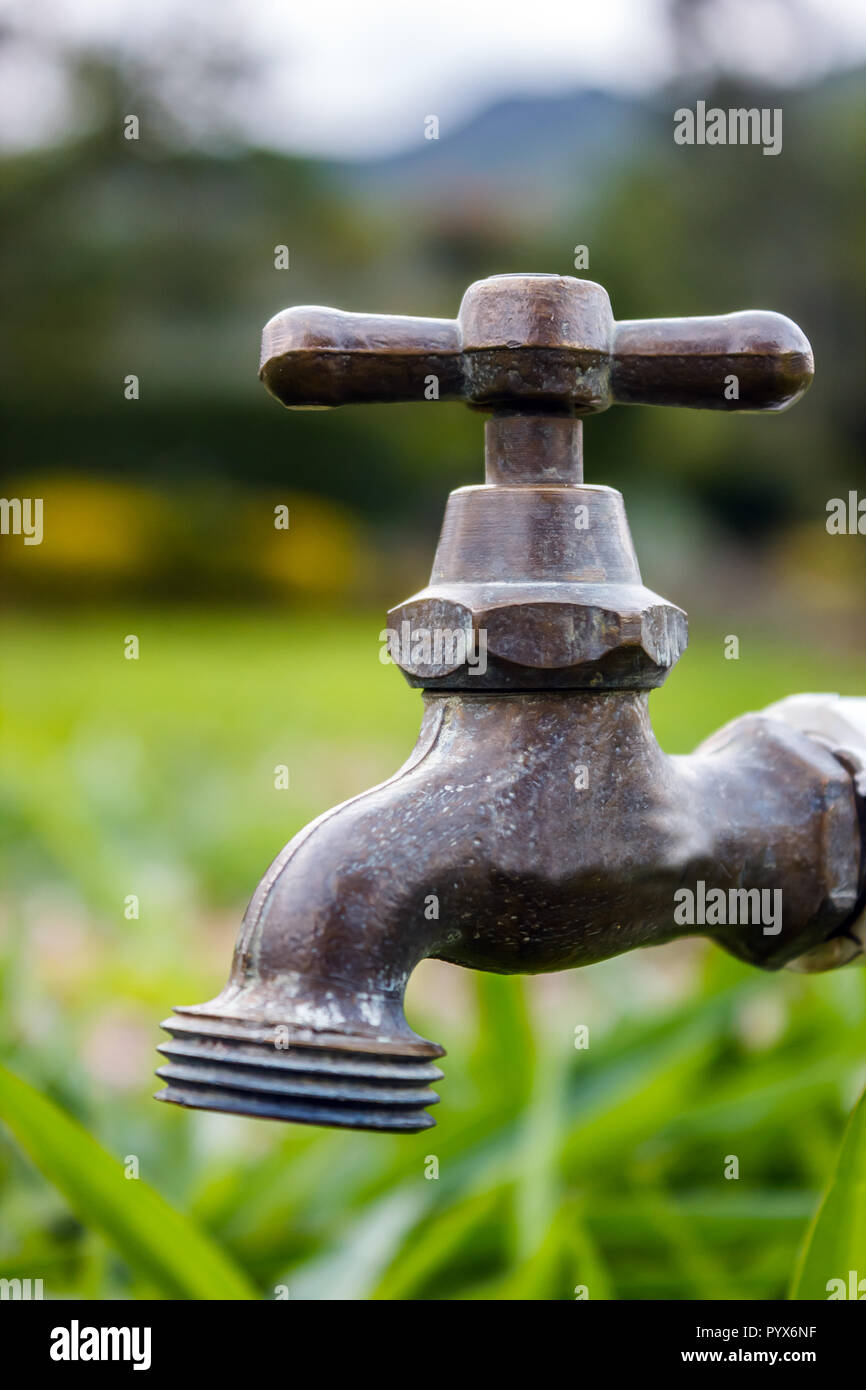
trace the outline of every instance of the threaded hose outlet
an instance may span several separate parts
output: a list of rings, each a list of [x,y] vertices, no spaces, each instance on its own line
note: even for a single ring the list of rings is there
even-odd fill
[[[301,1042],[287,1037],[283,1028],[214,1017],[179,1009],[161,1025],[172,1037],[157,1050],[169,1060],[156,1073],[167,1085],[155,1098],[187,1107],[297,1123],[353,1129],[413,1133],[432,1127],[436,1122],[425,1111],[440,1098],[429,1086],[444,1075],[431,1059],[444,1053],[436,1044],[426,1043],[427,1055],[396,1051],[388,1041],[303,1031]]]

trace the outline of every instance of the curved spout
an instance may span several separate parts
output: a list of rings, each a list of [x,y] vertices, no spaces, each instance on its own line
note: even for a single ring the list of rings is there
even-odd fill
[[[654,739],[643,692],[426,693],[422,729],[412,757],[392,779],[321,816],[292,840],[264,876],[244,919],[228,984],[209,1004],[180,1009],[165,1025],[172,1034],[163,1100],[312,1123],[413,1130],[432,1124],[423,1107],[438,1099],[426,1086],[441,1074],[431,1062],[443,1049],[411,1032],[402,1011],[406,980],[425,956],[497,973],[535,973],[585,965],[631,949],[690,934],[707,934],[744,960],[775,970],[825,941],[852,915],[861,886],[860,838],[852,777],[826,747],[778,720],[752,714],[732,723],[688,757],[667,757]],[[704,905],[688,916],[688,893]],[[746,911],[720,913],[720,899]]]

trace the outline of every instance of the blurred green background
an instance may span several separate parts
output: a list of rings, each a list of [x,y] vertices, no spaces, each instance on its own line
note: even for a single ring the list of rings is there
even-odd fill
[[[285,414],[255,380],[260,325],[288,302],[452,316],[470,280],[510,269],[573,273],[574,246],[589,247],[588,275],[607,286],[619,318],[773,307],[800,322],[816,349],[817,381],[801,405],[779,419],[620,408],[586,426],[586,478],[623,489],[646,582],[690,611],[691,648],[651,706],[662,746],[684,752],[726,719],[796,690],[866,691],[863,537],[827,535],[826,502],[862,485],[866,406],[860,382],[866,301],[866,72],[856,68],[769,93],[706,54],[660,90],[637,98],[587,91],[503,99],[436,142],[355,163],[297,157],[232,138],[205,145],[188,140],[147,73],[106,47],[76,45],[59,53],[82,117],[67,135],[0,160],[6,390],[0,411],[9,457],[3,495],[44,498],[45,536],[39,547],[1,538],[3,871],[0,1060],[61,1106],[218,1244],[263,1298],[571,1298],[582,1284],[593,1298],[782,1298],[865,1072],[866,982],[862,972],[766,978],[697,943],[674,945],[559,977],[500,980],[427,961],[412,980],[407,1009],[412,1026],[448,1046],[437,1129],[411,1139],[345,1134],[182,1112],[150,1103],[157,1025],[171,1005],[208,999],[222,986],[244,902],[272,856],[310,817],[393,772],[415,741],[420,698],[377,659],[384,608],[425,583],[447,489],[480,478],[480,420],[456,405]],[[150,1263],[102,1210],[75,1201],[87,1171],[47,1181],[9,1134],[0,1131],[0,1277],[43,1277],[47,1295],[104,1298],[191,1295],[170,1261]],[[695,101],[784,108],[784,152],[675,147],[671,112]],[[668,19],[684,53],[700,41],[693,6],[673,5]],[[196,69],[202,104],[218,102],[220,75]],[[121,137],[128,111],[141,116],[140,141]],[[290,530],[273,529],[274,505],[290,507]],[[274,269],[274,246],[289,246],[290,270]],[[123,659],[126,635],[139,636],[140,660]],[[139,376],[140,399],[124,399],[124,378]],[[723,657],[728,634],[740,636],[739,660]],[[274,789],[275,766],[289,767],[289,789]],[[590,1027],[589,1049],[574,1048],[578,1025]]]

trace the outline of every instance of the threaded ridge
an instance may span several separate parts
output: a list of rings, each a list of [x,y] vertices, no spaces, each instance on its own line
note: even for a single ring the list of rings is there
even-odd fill
[[[307,1033],[303,1041],[282,1046],[265,1036],[273,1030],[250,1031],[232,1020],[196,1020],[190,1016],[167,1019],[162,1025],[172,1038],[157,1049],[168,1060],[156,1073],[167,1085],[155,1098],[183,1106],[305,1124],[398,1132],[417,1132],[436,1124],[425,1109],[440,1099],[428,1084],[443,1077],[429,1057],[371,1050],[370,1040],[358,1039],[360,1050],[353,1050],[351,1039],[341,1040],[338,1047],[315,1043]]]

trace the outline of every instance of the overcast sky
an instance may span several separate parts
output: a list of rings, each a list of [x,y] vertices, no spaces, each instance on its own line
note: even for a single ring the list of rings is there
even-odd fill
[[[571,90],[583,84],[630,91],[646,89],[669,77],[676,61],[663,0],[437,0],[413,4],[410,0],[0,0],[6,24],[19,18],[32,37],[25,43],[6,43],[0,53],[0,139],[5,146],[20,147],[55,139],[71,124],[71,101],[53,51],[56,45],[107,46],[165,67],[171,103],[181,110],[190,98],[183,67],[210,49],[247,56],[260,66],[255,81],[225,86],[225,121],[258,142],[303,152],[355,156],[395,150],[419,140],[425,115],[438,115],[443,133],[498,96]],[[866,61],[866,0],[718,0],[709,7],[709,51],[722,52],[729,63],[771,81],[800,80],[824,69]]]

